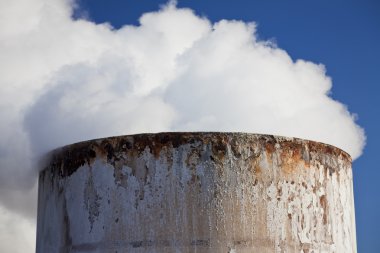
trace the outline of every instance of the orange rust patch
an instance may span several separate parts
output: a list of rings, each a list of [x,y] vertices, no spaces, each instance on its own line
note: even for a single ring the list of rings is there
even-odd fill
[[[269,142],[265,144],[265,146],[266,152],[270,154],[270,155],[274,153],[275,151],[275,147],[273,143],[269,143]]]
[[[287,174],[291,174],[295,172],[300,165],[305,168],[309,168],[310,166],[310,162],[307,157],[305,160],[302,155],[303,150],[305,149],[301,145],[296,143],[296,144],[289,142],[285,142],[281,144],[281,150],[280,159],[282,163],[281,164],[282,171],[286,173]]]
[[[258,165],[256,164],[254,167],[254,172],[258,175],[260,175],[262,172],[262,168]]]
[[[327,222],[328,208],[327,208],[328,206],[327,199],[325,195],[322,195],[319,200],[320,200],[320,204],[323,209],[323,224],[327,224]]]

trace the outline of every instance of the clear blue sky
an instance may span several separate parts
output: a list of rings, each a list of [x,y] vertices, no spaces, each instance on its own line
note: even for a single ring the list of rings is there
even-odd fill
[[[351,112],[358,114],[358,123],[365,129],[367,137],[367,144],[363,155],[353,163],[358,252],[363,253],[380,253],[380,163],[377,159],[380,155],[378,146],[380,142],[380,40],[380,0],[364,0],[358,1],[344,0],[320,0],[316,1],[294,0],[280,1],[262,0],[258,1],[248,0],[178,0],[178,7],[190,7],[198,14],[205,16],[212,21],[217,21],[221,19],[233,19],[258,22],[258,36],[263,39],[274,39],[280,48],[285,49],[293,59],[299,58],[312,61],[316,63],[323,63],[327,69],[327,73],[333,80],[332,97],[347,105]],[[117,28],[125,24],[137,24],[138,17],[144,12],[157,10],[159,5],[167,1],[139,0],[80,0],[80,12],[86,11],[90,19],[98,23],[108,22]]]

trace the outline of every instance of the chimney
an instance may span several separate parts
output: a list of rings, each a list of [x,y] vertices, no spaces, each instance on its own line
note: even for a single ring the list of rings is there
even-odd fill
[[[178,252],[247,253],[303,253],[321,252],[356,253],[356,245],[351,160],[349,155],[336,147],[312,141],[268,135],[237,133],[159,133],[123,136],[92,140],[67,146],[51,152],[39,177],[37,236],[37,253],[95,252],[170,253]]]

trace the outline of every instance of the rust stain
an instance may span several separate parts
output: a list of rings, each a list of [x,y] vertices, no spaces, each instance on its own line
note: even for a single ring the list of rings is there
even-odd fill
[[[221,161],[226,157],[228,141],[227,136],[223,136],[219,136],[219,138],[216,138],[216,140],[212,142],[212,145],[213,157]]]
[[[281,165],[282,171],[286,173],[287,174],[292,174],[297,171],[297,166],[303,161],[301,158],[301,153],[299,147],[295,147],[294,149],[292,149],[287,145],[281,148],[282,151],[280,155],[281,159]]]
[[[269,154],[273,154],[275,151],[276,150],[275,147],[274,143],[270,142],[266,142],[268,143],[265,143],[265,148],[267,153]]]
[[[257,175],[261,175],[262,173],[262,169],[257,163],[254,167],[254,173]]]
[[[319,200],[320,202],[320,204],[323,210],[323,224],[327,224],[328,210],[328,206],[327,199],[325,195],[322,195]]]

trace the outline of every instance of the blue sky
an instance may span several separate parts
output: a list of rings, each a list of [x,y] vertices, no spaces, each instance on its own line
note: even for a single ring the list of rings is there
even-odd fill
[[[332,97],[347,105],[349,111],[358,115],[357,123],[365,129],[367,139],[367,143],[362,156],[353,163],[354,173],[354,183],[358,252],[380,252],[380,221],[378,216],[380,212],[380,193],[379,189],[380,167],[378,160],[378,150],[380,122],[380,104],[379,100],[380,70],[380,2],[375,0],[353,1],[264,1],[238,0],[230,1],[220,0],[179,0],[177,7],[188,7],[194,10],[198,14],[206,17],[213,22],[223,19],[233,19],[247,21],[255,21],[258,25],[258,38],[275,41],[279,47],[287,51],[294,60],[299,58],[326,65],[327,73],[333,80]],[[78,13],[85,13],[89,19],[98,23],[108,22],[117,29],[126,24],[138,24],[138,19],[142,13],[155,10],[166,1],[141,0],[137,1],[123,0],[81,0]]]

